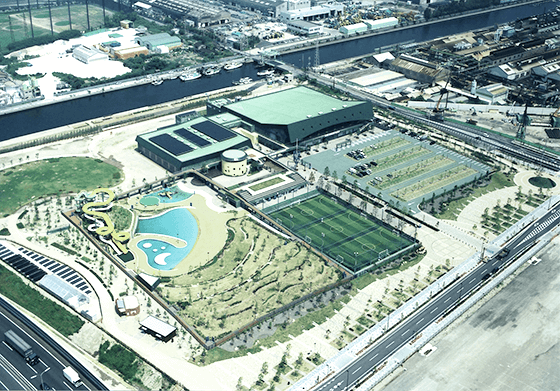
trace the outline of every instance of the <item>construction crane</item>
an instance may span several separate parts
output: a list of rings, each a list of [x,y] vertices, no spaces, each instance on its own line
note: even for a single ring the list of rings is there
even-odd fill
[[[524,113],[520,116],[518,115],[517,119],[519,124],[516,135],[516,138],[520,140],[524,140],[525,138],[525,134],[526,128],[531,122],[531,118],[527,115],[528,107],[528,102],[525,107]]]
[[[434,108],[432,112],[432,117],[434,120],[443,121],[443,112],[446,110],[447,106],[447,100],[449,92],[447,88],[449,84],[450,78],[450,74],[445,85],[440,91],[440,96],[435,107]],[[445,94],[446,96],[445,107],[443,108],[440,107],[442,100],[442,99]]]

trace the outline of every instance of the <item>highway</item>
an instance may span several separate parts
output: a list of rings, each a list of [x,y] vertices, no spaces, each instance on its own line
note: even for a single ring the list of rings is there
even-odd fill
[[[453,309],[472,291],[513,260],[519,257],[528,249],[533,246],[538,239],[560,224],[560,205],[555,205],[546,214],[526,227],[503,247],[510,251],[505,256],[503,250],[499,251],[468,274],[456,281],[412,315],[378,342],[347,366],[324,380],[312,389],[319,391],[349,390],[376,368],[380,366],[399,349],[412,340],[428,326]]]
[[[41,373],[43,381],[56,390],[87,390],[98,389],[82,376],[82,380],[85,384],[77,388],[73,387],[63,376],[62,371],[69,363],[35,333],[15,318],[0,305],[0,390],[33,390],[40,389]],[[33,366],[29,365],[21,355],[5,343],[3,333],[10,329],[32,346],[33,350],[40,358],[39,363]]]

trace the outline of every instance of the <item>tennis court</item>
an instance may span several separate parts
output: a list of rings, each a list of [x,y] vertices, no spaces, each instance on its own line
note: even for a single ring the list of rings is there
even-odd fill
[[[331,257],[350,270],[356,272],[414,243],[412,239],[405,235],[399,233],[384,223],[371,217],[358,213],[339,203],[335,200],[324,195],[319,195],[313,198],[298,202],[270,214],[270,216],[315,247]]]

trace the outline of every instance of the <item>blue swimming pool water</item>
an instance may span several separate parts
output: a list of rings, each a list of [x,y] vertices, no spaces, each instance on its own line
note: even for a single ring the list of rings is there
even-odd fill
[[[149,265],[155,269],[164,270],[171,270],[185,258],[190,252],[194,246],[198,233],[198,227],[195,217],[185,208],[176,208],[151,218],[139,219],[136,233],[150,233],[164,235],[185,240],[188,246],[181,248],[177,248],[171,244],[161,240],[146,239],[138,242],[137,247],[147,255]]]
[[[157,199],[161,205],[161,203],[166,204],[179,202],[187,199],[191,197],[192,193],[185,192],[179,189],[178,186],[171,186],[173,187],[163,189],[146,195],[141,199]]]

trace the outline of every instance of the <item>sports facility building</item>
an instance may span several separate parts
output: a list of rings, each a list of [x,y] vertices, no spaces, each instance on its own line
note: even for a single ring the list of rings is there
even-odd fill
[[[137,136],[138,150],[143,154],[170,172],[176,172],[192,168],[199,168],[204,165],[220,162],[223,151],[234,149],[243,150],[252,146],[249,139],[231,130],[236,127],[250,128],[249,124],[243,124],[239,118],[227,113],[208,117],[199,117],[183,123],[179,123]]]
[[[372,118],[372,103],[364,101],[344,101],[306,87],[301,86],[258,97],[230,103],[224,100],[208,101],[207,106],[207,114],[214,114],[227,112],[254,126],[255,130],[267,137],[283,143],[294,143],[308,138],[367,121]]]

